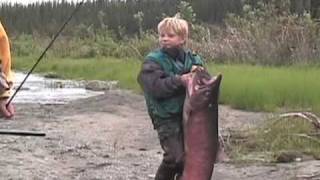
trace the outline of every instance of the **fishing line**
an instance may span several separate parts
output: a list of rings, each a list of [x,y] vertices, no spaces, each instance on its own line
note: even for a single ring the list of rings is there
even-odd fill
[[[84,1],[85,0],[82,0],[76,7],[69,17],[61,27],[57,33],[56,33],[54,37],[42,53],[39,57],[36,62],[27,74],[14,93],[10,98],[7,103],[6,106],[8,106],[11,102],[22,87],[25,82],[29,76],[33,71],[41,60],[47,51],[52,45],[56,39],[60,34],[65,27],[75,14],[80,8]]]

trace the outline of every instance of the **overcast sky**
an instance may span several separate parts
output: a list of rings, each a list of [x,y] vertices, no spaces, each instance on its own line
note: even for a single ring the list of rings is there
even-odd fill
[[[3,3],[13,2],[11,3],[14,3],[15,2],[23,4],[27,4],[37,2],[41,2],[52,1],[54,0],[0,0],[1,5]],[[81,2],[81,0],[64,0],[69,2],[73,1],[76,2]],[[58,0],[60,1],[62,0]]]

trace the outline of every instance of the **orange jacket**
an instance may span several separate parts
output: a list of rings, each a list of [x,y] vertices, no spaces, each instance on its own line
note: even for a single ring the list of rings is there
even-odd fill
[[[13,77],[11,69],[11,60],[10,45],[9,40],[4,28],[0,21],[0,51],[1,69],[1,73],[2,71],[5,75],[8,82],[11,83],[13,82]],[[2,94],[0,94],[0,97],[9,97],[10,95],[10,91],[6,91]]]

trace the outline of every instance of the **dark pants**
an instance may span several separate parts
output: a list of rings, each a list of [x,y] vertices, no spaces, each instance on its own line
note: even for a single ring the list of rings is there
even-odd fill
[[[155,180],[175,180],[175,176],[178,180],[180,176],[182,176],[183,169],[184,151],[183,134],[181,122],[176,124],[166,125],[158,129],[157,128],[160,141],[160,144],[164,152],[163,157],[163,159],[157,171],[155,178]]]

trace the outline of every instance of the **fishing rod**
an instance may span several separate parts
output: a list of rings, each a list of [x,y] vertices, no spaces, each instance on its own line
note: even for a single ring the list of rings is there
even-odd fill
[[[12,96],[11,96],[6,105],[8,108],[8,106],[12,101],[16,95],[22,87],[25,82],[29,76],[30,75],[41,60],[47,51],[52,45],[57,38],[65,27],[75,14],[80,8],[84,1],[85,0],[82,0],[76,7],[69,17],[61,27],[57,33],[56,33],[54,37],[42,53],[39,57],[36,62],[27,74],[23,80],[20,84],[17,89]]]
[[[3,135],[8,135],[23,136],[44,136],[47,134],[43,132],[30,131],[16,130],[14,130],[0,129],[0,134]]]

